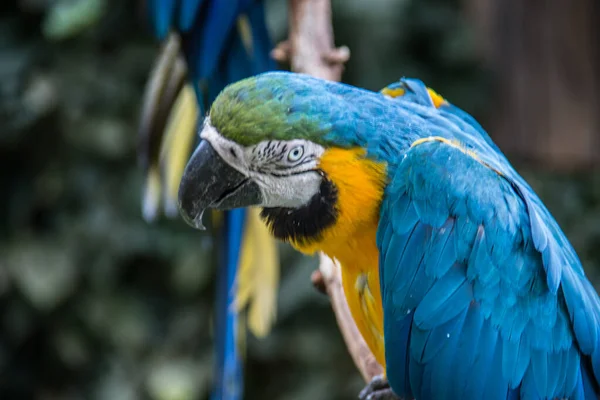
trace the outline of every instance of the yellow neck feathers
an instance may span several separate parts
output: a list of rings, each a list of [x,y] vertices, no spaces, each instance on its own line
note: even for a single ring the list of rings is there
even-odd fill
[[[333,183],[337,189],[337,222],[324,230],[319,240],[306,243],[291,243],[295,248],[304,253],[311,254],[318,251],[323,251],[331,257],[336,257],[342,262],[346,251],[353,253],[360,249],[356,240],[362,241],[365,235],[377,227],[379,216],[379,209],[383,194],[385,182],[385,165],[366,158],[364,149],[342,149],[334,148],[326,151],[321,157],[319,166]],[[352,259],[357,254],[351,254]],[[373,246],[375,239],[373,235]]]

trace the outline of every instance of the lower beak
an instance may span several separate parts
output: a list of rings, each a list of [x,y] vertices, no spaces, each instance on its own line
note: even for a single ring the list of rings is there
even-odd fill
[[[261,190],[255,182],[238,171],[221,158],[208,141],[202,140],[190,159],[185,169],[179,186],[178,199],[180,213],[188,224],[198,229],[204,229],[202,222],[202,216],[205,209],[212,208],[224,210],[262,204]]]

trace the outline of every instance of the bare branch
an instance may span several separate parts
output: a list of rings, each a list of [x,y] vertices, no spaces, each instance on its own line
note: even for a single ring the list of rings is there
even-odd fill
[[[331,21],[331,9],[330,0],[290,0],[289,16],[290,28],[289,39],[291,51],[291,69],[296,72],[305,73],[324,79],[340,81],[344,63],[348,60],[350,53],[347,47],[340,49],[334,48],[333,31]]]

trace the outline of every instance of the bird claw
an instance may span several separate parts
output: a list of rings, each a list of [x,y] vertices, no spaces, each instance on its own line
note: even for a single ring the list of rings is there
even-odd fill
[[[401,400],[397,395],[393,393],[386,378],[382,375],[375,376],[359,394],[359,399],[362,400]]]

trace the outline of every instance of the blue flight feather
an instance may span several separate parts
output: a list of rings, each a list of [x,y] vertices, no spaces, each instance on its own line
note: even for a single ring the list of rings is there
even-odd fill
[[[505,340],[503,348],[502,371],[503,376],[507,377],[509,382],[510,388],[515,389],[519,386],[521,382],[529,364],[531,350],[529,341],[525,338],[521,338],[520,340]]]
[[[158,39],[162,40],[166,38],[170,30],[177,3],[175,0],[149,0],[148,9],[150,16],[150,21],[153,25],[155,34]]]
[[[443,326],[438,326],[433,329],[433,333],[430,339],[430,344],[435,341],[444,343],[437,355],[435,363],[431,363],[432,367],[432,372],[430,385],[433,399],[446,399],[451,400],[456,398],[454,393],[450,393],[450,389],[453,385],[451,374],[449,373],[456,364],[460,362],[460,354],[457,354],[457,346],[460,336],[460,332],[463,326],[468,309],[466,308],[452,320],[447,322],[452,322],[451,326],[447,326],[445,330]]]
[[[498,333],[487,320],[483,324],[481,331],[479,335],[479,340],[477,348],[472,350],[478,352],[473,364],[473,368],[469,373],[469,379],[465,380],[465,376],[455,377],[466,384],[465,389],[461,398],[466,399],[481,399],[485,398],[483,395],[485,388],[488,384],[489,380],[495,378],[490,373],[491,365],[496,348],[498,337]]]
[[[396,259],[401,259],[405,253],[406,249],[410,247],[411,239],[413,236],[418,237],[423,234],[422,225],[416,225],[412,230],[405,235],[395,235],[390,238],[390,246],[385,253],[385,258]],[[397,270],[395,271],[390,271],[390,274],[382,274],[382,278],[386,281],[397,281],[397,276],[402,276],[408,271],[401,271]],[[383,296],[387,298],[388,296],[393,295],[396,290],[394,286],[389,286],[390,291],[382,291]],[[416,238],[414,242],[419,241]]]
[[[417,336],[416,332],[429,333],[426,335],[427,339],[424,344],[425,346],[421,351],[419,362],[426,363],[437,357],[439,352],[444,348],[448,348],[448,342],[459,338],[460,337],[466,315],[468,312],[468,308],[465,308],[460,314],[430,330],[422,330],[417,326],[413,327],[413,335]],[[415,345],[414,357],[420,351]]]
[[[401,391],[409,394],[409,399],[412,394],[409,379],[409,366],[410,358],[408,352],[408,347],[403,344],[411,342],[411,330],[413,314],[411,313],[407,315],[392,319],[388,319],[384,321],[384,332],[390,339],[391,345],[385,348],[386,360],[389,360],[387,367],[399,372],[393,376],[389,378],[394,380],[394,387],[402,388]],[[397,352],[392,351],[397,350]]]
[[[216,69],[219,61],[222,56],[227,41],[232,39],[236,25],[236,19],[239,13],[238,5],[238,1],[234,0],[228,1],[221,1],[213,0],[207,4],[206,12],[202,26],[191,31],[189,37],[184,35],[184,45],[187,51],[192,57],[188,59],[189,70],[192,76],[200,79],[211,76]]]
[[[452,238],[452,234],[454,227],[454,219],[449,218],[443,226],[438,231],[434,233],[432,242],[424,257],[425,271],[428,275],[436,279],[445,275],[456,260],[456,255],[455,244]]]
[[[414,227],[419,218],[416,210],[409,197],[407,196],[402,196],[395,202],[395,206],[391,209],[390,217],[393,224],[394,231],[398,234],[403,234]]]
[[[216,317],[220,319],[216,325],[217,351],[215,385],[210,399],[217,400],[224,399],[233,400],[240,399],[242,395],[242,380],[241,357],[239,353],[238,338],[238,326],[237,313],[233,307],[236,294],[235,285],[237,268],[238,266],[246,213],[246,209],[236,209],[225,214],[223,237],[224,242],[222,260],[221,264],[225,267],[218,270],[220,284],[217,291],[218,301],[218,312]]]
[[[180,32],[185,32],[189,31],[192,27],[196,19],[198,13],[203,4],[203,0],[180,0],[179,11],[179,16],[178,27]]]
[[[275,69],[275,63],[270,54],[272,47],[266,23],[264,6],[263,2],[258,2],[250,7],[242,5],[243,8],[248,10],[246,14],[250,24],[251,32],[252,51],[250,55],[250,59],[252,63],[252,73],[255,74],[261,73],[262,71]]]
[[[457,346],[460,349],[461,359],[459,363],[458,361],[452,369],[452,380],[453,384],[449,391],[456,394],[457,398],[463,398],[467,385],[467,381],[460,378],[470,374],[475,374],[479,372],[474,370],[474,364],[479,356],[479,345],[481,333],[483,332],[484,317],[478,304],[470,304],[468,311]],[[478,379],[477,375],[472,378]]]

